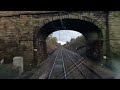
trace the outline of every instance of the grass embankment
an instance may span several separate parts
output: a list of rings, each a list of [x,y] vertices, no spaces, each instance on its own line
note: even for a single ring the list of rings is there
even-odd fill
[[[112,58],[114,57],[111,58],[112,62],[113,72],[115,75],[115,79],[120,79],[120,57],[116,57]]]
[[[3,64],[1,65],[0,66],[0,79],[11,79],[17,76],[18,75],[17,71],[13,68],[12,64]]]

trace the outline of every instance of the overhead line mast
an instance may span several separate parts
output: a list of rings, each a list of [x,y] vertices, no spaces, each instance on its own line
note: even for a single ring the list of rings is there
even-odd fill
[[[59,42],[60,40],[60,30],[59,32]]]

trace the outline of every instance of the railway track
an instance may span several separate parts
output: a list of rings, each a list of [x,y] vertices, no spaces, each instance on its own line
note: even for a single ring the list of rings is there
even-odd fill
[[[53,63],[52,67],[48,76],[48,78],[49,80],[51,76],[55,65],[55,61],[56,62],[59,51],[59,49],[57,53],[57,54]]]
[[[60,48],[58,51],[53,64],[49,74],[48,77],[48,79],[55,79],[61,72],[64,73],[64,77],[65,75],[64,79],[67,79],[66,74],[65,64],[64,63],[62,49],[64,48]]]
[[[71,72],[75,70],[76,68],[73,64],[67,71],[66,76],[68,76]],[[80,66],[83,62],[84,63],[85,60],[81,61],[78,61],[76,64],[78,65],[76,66]],[[56,79],[63,79],[64,77],[64,75],[60,74],[60,76]],[[77,63],[80,63],[78,64]]]
[[[98,74],[91,68],[84,63],[87,59],[78,55],[77,54],[70,51],[62,47],[60,48],[59,48],[56,54],[56,56],[53,62],[52,69],[51,67],[50,72],[47,79],[102,79],[102,77]]]
[[[63,67],[65,78],[66,79],[67,79],[66,75],[66,71],[65,64],[63,58],[63,53],[62,52],[63,48],[62,46],[61,53],[63,63]]]
[[[72,66],[70,67],[71,69],[67,70],[67,77],[69,77],[70,76],[70,73],[74,73],[72,75],[74,74],[74,78],[81,78],[82,77],[82,79],[84,78],[84,79],[87,79],[87,77],[84,75],[84,72],[81,69],[79,69],[79,67],[85,61],[83,60],[83,62],[82,61],[81,59],[83,58],[81,57],[81,59],[79,60],[74,61],[74,59],[70,56],[68,52],[66,52],[66,50],[64,49],[64,54],[70,59],[68,59],[69,61],[72,62]],[[63,76],[60,79],[63,79],[65,77]],[[72,71],[76,71],[77,70],[77,72],[76,73]],[[78,64],[80,65],[78,66]],[[75,74],[77,74],[77,76]],[[83,75],[81,76],[81,75]],[[70,70],[70,71],[69,71]],[[76,76],[76,77],[75,76]],[[80,77],[79,77],[80,76]],[[69,79],[70,79],[70,78]]]
[[[98,75],[97,72],[96,72],[91,68],[84,63],[83,63],[78,67],[76,68],[79,68],[82,73],[83,76],[87,79],[103,79],[101,75],[100,77],[99,73]],[[76,59],[77,60],[79,60],[79,58],[74,55],[73,54],[73,53],[66,49],[65,49],[68,53],[72,53],[70,54],[65,53],[71,58],[72,61]],[[84,56],[84,60],[88,60],[85,58]],[[87,73],[85,72],[86,70],[87,72]],[[73,57],[75,58],[72,58]],[[88,73],[88,72],[89,72],[90,73]],[[86,73],[86,74],[85,75],[85,73]]]

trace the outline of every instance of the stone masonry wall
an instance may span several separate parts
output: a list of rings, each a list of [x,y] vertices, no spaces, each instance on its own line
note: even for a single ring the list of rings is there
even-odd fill
[[[111,12],[109,18],[109,25],[110,33],[109,31],[110,37],[110,44],[111,48],[110,46],[111,50],[111,55],[114,56],[112,55],[119,56],[120,56],[120,16],[115,16],[115,13],[118,13],[116,12]]]

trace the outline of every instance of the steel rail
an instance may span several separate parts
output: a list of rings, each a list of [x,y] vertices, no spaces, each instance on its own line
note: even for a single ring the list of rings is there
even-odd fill
[[[83,65],[87,68],[98,77],[101,79],[103,79],[102,76],[101,76],[88,66],[87,65],[83,63],[82,65]],[[73,54],[73,53],[66,49],[67,51],[71,53],[74,58],[78,59],[80,58],[75,57]]]
[[[56,56],[53,64],[51,70],[49,74],[48,78],[49,80],[51,76],[54,68],[55,64],[56,61],[58,56],[59,50],[58,51],[58,52]]]
[[[63,53],[62,55],[63,46],[61,49],[61,55],[63,63],[63,70],[65,78],[66,79],[67,79],[66,74],[65,64],[63,58]]]
[[[77,67],[75,67],[68,72],[68,71],[66,75],[69,75],[73,70],[75,70]],[[86,61],[84,60],[76,66],[79,66]],[[63,79],[66,76],[63,76],[60,79]],[[59,79],[59,78],[58,79]]]
[[[78,66],[73,60],[69,54],[65,53],[70,59],[77,68],[81,74],[86,80],[87,78],[84,73],[84,72],[81,71]]]
[[[70,66],[66,71],[67,72],[66,76],[77,67],[74,68],[75,65],[74,64]],[[80,57],[82,58],[80,59],[76,62],[76,64],[79,63],[79,64],[83,62],[81,61],[82,59],[84,57]],[[62,76],[64,76],[62,74],[64,73],[62,73],[58,76],[57,80],[58,79]],[[83,59],[83,61],[84,61],[84,60]]]

